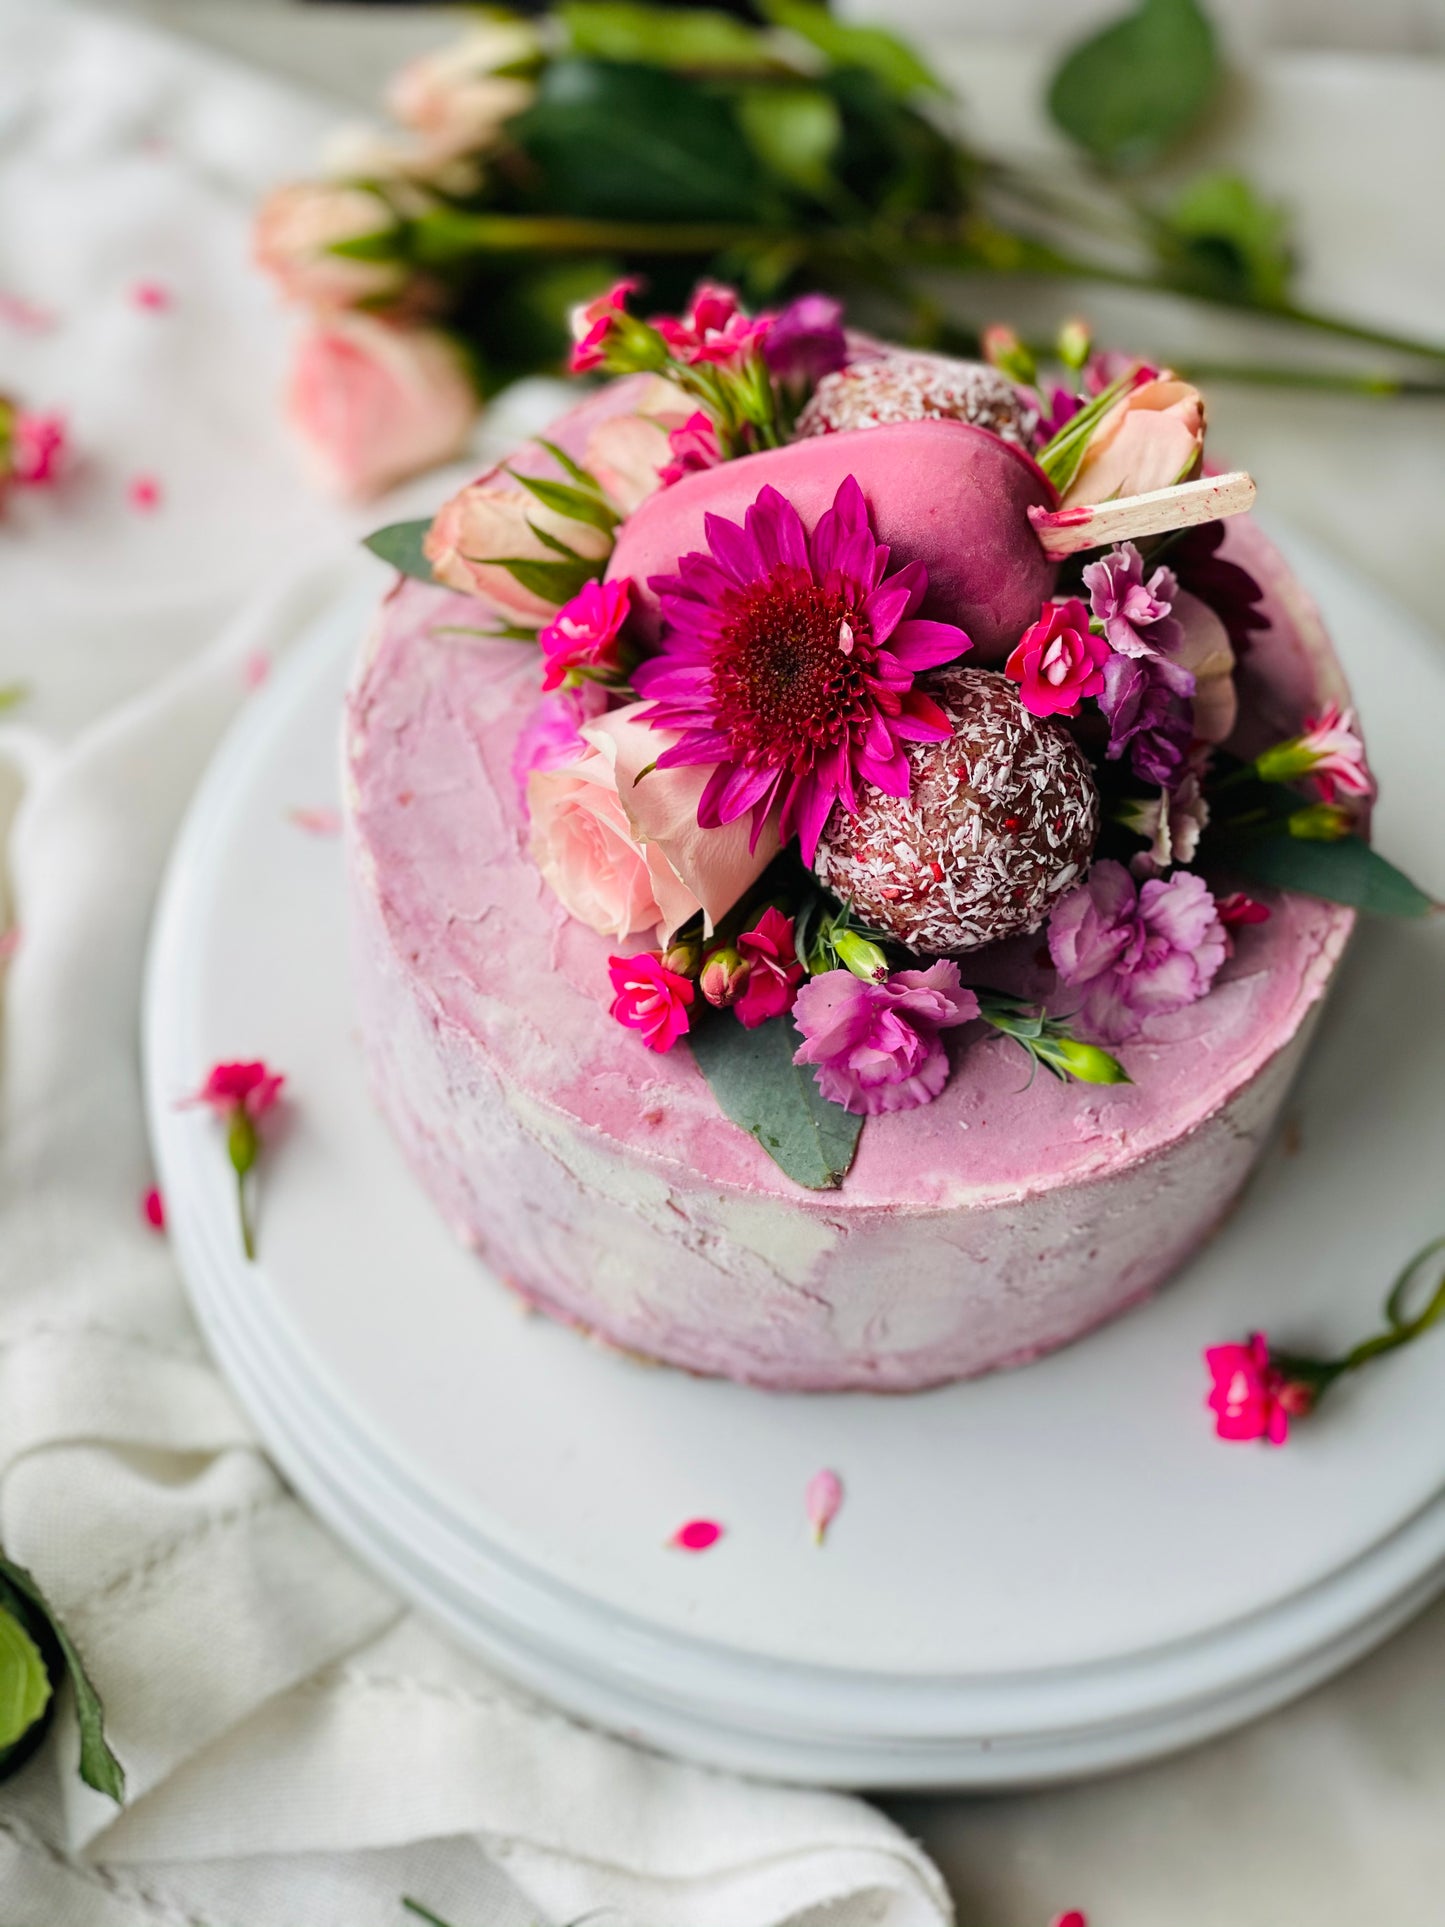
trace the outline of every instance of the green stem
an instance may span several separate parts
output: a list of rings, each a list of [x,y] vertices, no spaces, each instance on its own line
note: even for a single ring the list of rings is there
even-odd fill
[[[238,1212],[244,1252],[248,1261],[254,1262],[256,1255],[254,1233],[249,1213],[247,1193],[247,1182],[245,1174],[237,1171]]]

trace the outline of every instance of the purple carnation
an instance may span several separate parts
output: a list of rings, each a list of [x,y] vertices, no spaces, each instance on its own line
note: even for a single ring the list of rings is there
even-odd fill
[[[1133,543],[1124,543],[1083,569],[1083,582],[1089,593],[1092,613],[1103,625],[1105,637],[1116,652],[1129,657],[1174,655],[1183,640],[1182,624],[1172,615],[1172,606],[1180,590],[1172,571],[1160,566],[1145,582],[1143,560]]]
[[[813,386],[826,375],[843,368],[848,357],[842,321],[842,303],[819,292],[800,295],[778,314],[763,342],[763,354],[770,372],[786,385]]]
[[[957,963],[941,959],[925,970],[896,971],[883,983],[865,982],[844,969],[811,978],[798,993],[793,1016],[806,1041],[795,1054],[794,1063],[817,1065],[816,1082],[824,1097],[856,1114],[871,1114],[915,1108],[936,1098],[947,1080],[948,1064],[939,1031],[974,1020],[980,1010],[975,993],[960,986]]]
[[[1103,1043],[1121,1042],[1135,1035],[1149,1017],[1182,1009],[1206,994],[1228,951],[1227,939],[1212,892],[1199,876],[1181,870],[1167,879],[1149,879],[1140,888],[1124,866],[1108,860],[1095,864],[1087,881],[1055,907],[1048,925],[1049,952],[1064,984],[1086,990],[1081,1016]]]
[[[1132,771],[1143,781],[1170,788],[1177,780],[1193,736],[1193,702],[1195,679],[1192,673],[1162,657],[1113,654],[1103,666],[1104,688],[1097,701],[1111,728],[1106,756],[1115,761],[1129,749]]]

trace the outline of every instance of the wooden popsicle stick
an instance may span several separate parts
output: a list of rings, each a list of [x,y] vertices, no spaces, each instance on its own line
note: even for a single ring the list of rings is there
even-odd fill
[[[1213,521],[1249,510],[1257,492],[1251,475],[1238,471],[1214,477],[1204,477],[1150,492],[1053,511],[1031,506],[1027,514],[1044,550],[1054,560],[1079,552]]]

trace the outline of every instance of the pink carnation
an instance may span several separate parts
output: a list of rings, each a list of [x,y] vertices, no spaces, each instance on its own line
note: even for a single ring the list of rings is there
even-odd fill
[[[1107,860],[1095,864],[1086,883],[1069,894],[1053,909],[1048,928],[1049,952],[1064,984],[1086,990],[1081,1014],[1101,1042],[1121,1042],[1135,1035],[1149,1017],[1182,1009],[1206,994],[1227,953],[1226,935],[1213,896],[1201,878],[1186,871],[1145,881],[1140,888],[1123,865]]]
[[[768,339],[775,318],[768,314],[751,317],[741,308],[735,291],[721,284],[703,282],[698,286],[687,314],[682,317],[654,317],[653,324],[675,358],[690,365],[703,364],[735,367]]]
[[[615,324],[616,318],[625,311],[627,299],[642,285],[637,279],[621,279],[602,295],[575,309],[571,315],[574,343],[570,363],[572,373],[586,373],[601,367],[606,359],[606,344]]]
[[[798,993],[793,1016],[806,1041],[795,1054],[794,1063],[817,1065],[816,1082],[824,1097],[859,1115],[915,1108],[936,1098],[948,1078],[948,1062],[939,1032],[977,1018],[979,1006],[973,991],[961,987],[957,963],[942,959],[925,969],[894,972],[883,984],[865,982],[843,969],[811,978]]]
[[[1106,687],[1102,668],[1112,653],[1107,639],[1091,634],[1089,611],[1077,597],[1061,603],[1044,603],[1039,621],[1026,630],[1005,665],[1005,675],[1019,683],[1022,706],[1034,716],[1077,715],[1081,699],[1099,695]]]
[[[263,1116],[277,1104],[285,1080],[283,1075],[270,1071],[263,1061],[221,1063],[214,1066],[191,1101],[226,1115],[240,1109],[254,1120]]]
[[[619,636],[629,613],[632,584],[626,577],[608,581],[589,581],[539,633],[538,640],[545,656],[544,692],[558,688],[574,671],[583,679],[602,680],[614,677],[619,670],[618,649]]]
[[[644,952],[625,958],[609,957],[609,973],[615,994],[609,1012],[620,1024],[638,1030],[647,1049],[666,1053],[689,1028],[688,1009],[695,995],[692,981],[666,968],[659,953]]]
[[[704,411],[696,411],[683,423],[669,432],[668,440],[671,459],[658,470],[662,486],[670,486],[688,474],[701,472],[719,464],[722,459],[715,423]]]
[[[1309,772],[1323,801],[1334,802],[1339,794],[1352,797],[1367,797],[1372,793],[1373,785],[1366,761],[1364,745],[1356,730],[1354,713],[1331,702],[1317,718],[1306,719],[1300,739],[1300,753],[1310,758]]]
[[[748,969],[744,984],[733,1005],[739,1019],[745,1028],[754,1028],[792,1008],[804,969],[796,958],[792,919],[770,905],[754,928],[738,936],[735,948]]]
[[[1317,1397],[1314,1388],[1300,1380],[1291,1379],[1272,1358],[1265,1334],[1255,1331],[1246,1344],[1226,1344],[1207,1349],[1203,1354],[1213,1382],[1206,1403],[1215,1416],[1217,1436],[1233,1443],[1264,1439],[1274,1446],[1286,1443],[1290,1418],[1307,1416]]]

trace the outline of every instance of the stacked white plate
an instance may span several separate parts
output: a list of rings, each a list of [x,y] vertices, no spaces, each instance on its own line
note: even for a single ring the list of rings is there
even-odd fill
[[[321,623],[234,730],[202,787],[176,851],[154,939],[146,1058],[155,1146],[177,1250],[213,1348],[284,1472],[359,1555],[494,1664],[587,1718],[704,1761],[785,1778],[869,1786],[997,1786],[1084,1774],[1169,1750],[1248,1718],[1323,1678],[1377,1641],[1445,1583],[1445,1331],[1340,1390],[1282,1451],[1217,1442],[1206,1410],[1201,1348],[1263,1326],[1296,1349],[1332,1351],[1369,1329],[1396,1266],[1445,1224],[1445,933],[1439,922],[1362,928],[1281,1135],[1230,1227],[1156,1303],[1028,1370],[914,1397],[783,1396],[646,1367],[531,1316],[460,1247],[415,1186],[368,1098],[349,994],[342,845],[297,828],[290,811],[336,805],[340,694],[380,581],[372,580]],[[1384,785],[1377,838],[1395,859],[1437,885],[1445,672],[1428,638],[1321,557],[1289,544],[1342,646]],[[286,1070],[292,1105],[265,1153],[256,1266],[242,1261],[222,1135],[202,1112],[175,1108],[214,1060],[254,1054]],[[838,1471],[847,1497],[825,1546],[811,1543],[803,1487],[820,1467]],[[687,1555],[667,1543],[694,1516],[726,1528],[711,1551]]]

